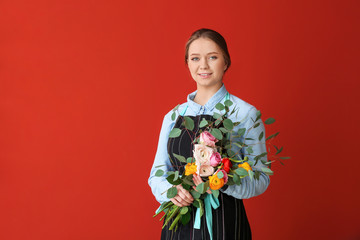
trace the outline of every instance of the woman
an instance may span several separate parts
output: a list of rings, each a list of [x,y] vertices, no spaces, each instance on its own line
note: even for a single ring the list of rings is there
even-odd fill
[[[192,217],[189,223],[185,226],[180,223],[177,232],[168,230],[170,223],[162,231],[161,240],[174,239],[210,239],[209,231],[212,231],[212,238],[229,240],[238,239],[251,239],[251,232],[242,199],[246,199],[262,194],[267,188],[269,184],[269,177],[261,172],[259,180],[252,180],[247,177],[243,179],[241,185],[224,186],[220,191],[219,197],[220,207],[212,210],[213,222],[211,230],[207,229],[206,218],[201,217],[201,229],[193,228],[196,209],[192,205],[193,199],[190,193],[180,185],[177,186],[178,192],[174,198],[168,199],[166,195],[166,190],[173,186],[166,179],[166,175],[159,177],[155,176],[155,172],[159,169],[166,171],[178,170],[183,173],[185,164],[177,160],[173,154],[179,154],[187,158],[192,156],[193,145],[191,143],[191,137],[181,125],[181,120],[179,116],[175,121],[171,120],[172,110],[165,115],[161,130],[157,151],[148,182],[156,199],[160,204],[166,201],[171,201],[178,206],[192,206]],[[251,119],[256,119],[256,108],[237,97],[228,93],[223,82],[223,76],[230,66],[231,62],[226,42],[220,34],[210,29],[199,29],[193,33],[186,44],[185,61],[197,87],[196,91],[188,95],[187,102],[179,106],[179,114],[191,117],[196,125],[194,129],[195,135],[199,129],[199,123],[202,118],[211,119],[217,103],[222,102],[228,97],[240,111],[230,116],[233,121],[242,121],[237,127],[249,129],[253,123]],[[266,151],[265,142],[254,145],[252,155],[242,150],[242,154],[252,160],[257,155]],[[260,132],[265,130],[262,121],[259,127],[252,129],[247,137],[256,139]],[[181,137],[173,138],[168,138],[170,130],[175,127],[182,129]],[[196,186],[203,180],[195,174],[193,180]],[[264,167],[260,161],[253,169]],[[154,168],[160,164],[162,167]],[[251,144],[251,140],[246,142]]]

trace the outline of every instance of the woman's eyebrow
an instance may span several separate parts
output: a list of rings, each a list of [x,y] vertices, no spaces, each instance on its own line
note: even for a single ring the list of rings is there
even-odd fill
[[[211,52],[207,53],[207,55],[212,54],[218,54],[218,52]],[[195,53],[193,53],[189,56],[195,55],[199,55],[201,54]]]

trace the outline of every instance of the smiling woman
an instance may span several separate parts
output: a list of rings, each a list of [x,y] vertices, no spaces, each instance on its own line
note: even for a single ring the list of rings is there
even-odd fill
[[[179,228],[176,232],[170,228],[171,222],[162,229],[161,240],[176,239],[186,240],[191,239],[198,240],[202,239],[245,240],[251,239],[251,232],[242,199],[250,198],[262,194],[267,188],[269,184],[269,177],[265,174],[261,174],[258,181],[252,181],[248,177],[242,178],[242,185],[225,185],[220,188],[218,199],[220,204],[217,209],[204,209],[212,212],[210,220],[202,217],[199,226],[195,220],[196,207],[193,196],[181,184],[176,186],[177,192],[175,197],[169,199],[163,193],[173,186],[166,180],[166,174],[161,177],[155,175],[159,169],[166,173],[177,169],[180,175],[184,173],[186,164],[178,160],[175,156],[193,157],[194,146],[191,135],[182,125],[182,118],[185,116],[193,119],[195,138],[201,131],[200,119],[210,119],[216,110],[215,105],[230,100],[239,110],[232,120],[239,123],[238,128],[249,129],[253,123],[250,119],[257,119],[257,108],[237,97],[228,93],[222,80],[225,72],[229,69],[231,62],[225,39],[217,32],[209,29],[199,29],[192,34],[186,45],[185,52],[185,62],[193,79],[196,83],[197,90],[187,96],[187,101],[178,107],[180,114],[177,119],[171,117],[173,110],[169,111],[165,116],[163,122],[155,158],[148,181],[154,195],[160,204],[170,201],[178,207],[189,206],[191,214],[189,223],[184,225],[179,224]],[[241,154],[252,160],[257,155],[266,151],[265,143],[253,145],[252,154],[241,149]],[[262,120],[256,132],[249,133],[248,138],[256,138],[261,131],[265,132]],[[181,132],[179,138],[169,138],[170,131],[177,127]],[[192,179],[195,186],[203,183],[203,179],[194,173]],[[264,165],[260,163],[252,168],[261,169]],[[208,189],[207,194],[213,194]],[[208,225],[209,221],[213,224]]]

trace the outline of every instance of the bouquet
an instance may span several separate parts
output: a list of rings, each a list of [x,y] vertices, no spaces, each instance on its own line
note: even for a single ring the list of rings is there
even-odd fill
[[[186,158],[180,155],[174,154],[177,159],[185,165],[185,169],[184,174],[180,175],[179,170],[175,171],[170,171],[166,173],[160,169],[154,175],[160,177],[167,174],[167,181],[173,186],[166,191],[168,199],[177,196],[177,190],[176,186],[181,184],[183,188],[189,191],[194,199],[192,205],[197,208],[195,228],[200,228],[200,219],[205,211],[205,207],[211,207],[215,208],[219,205],[218,198],[220,189],[227,185],[240,185],[243,178],[248,176],[253,181],[258,180],[261,172],[272,176],[271,164],[277,157],[280,161],[283,159],[289,159],[289,157],[279,157],[278,154],[282,152],[283,148],[279,148],[274,145],[276,152],[271,161],[263,158],[268,155],[269,150],[253,157],[253,161],[243,156],[242,151],[247,151],[248,155],[253,153],[252,147],[256,144],[260,144],[264,137],[263,130],[255,139],[246,137],[250,131],[258,127],[261,123],[261,112],[257,110],[256,119],[251,119],[253,123],[249,129],[241,128],[235,131],[235,127],[239,125],[242,121],[234,122],[228,117],[238,112],[235,106],[231,112],[230,108],[233,104],[230,100],[226,100],[224,104],[219,103],[214,107],[220,111],[214,113],[211,120],[202,119],[199,125],[199,135],[193,141],[193,157]],[[176,205],[171,201],[161,204],[154,217],[164,211],[164,215],[161,217],[160,221],[165,218],[163,228],[173,220],[168,230],[177,230],[179,222],[185,225],[190,221],[192,207],[180,207]],[[182,118],[182,123],[187,131],[193,131],[194,127],[194,122],[190,117],[178,115]],[[169,134],[169,138],[177,138],[181,133],[180,128],[173,128]],[[194,174],[200,175],[203,182],[195,186],[193,179]],[[271,140],[275,138],[279,133],[278,132],[266,138],[265,143],[270,146]],[[259,169],[253,170],[253,166],[257,165],[259,160],[266,166]],[[172,120],[175,120],[179,105],[173,109]],[[275,118],[269,118],[263,123],[268,124],[275,122]],[[251,144],[246,143],[251,140],[259,141]]]

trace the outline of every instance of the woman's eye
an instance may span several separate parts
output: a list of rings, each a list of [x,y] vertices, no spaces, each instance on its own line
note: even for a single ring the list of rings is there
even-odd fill
[[[200,58],[197,57],[195,57],[190,60],[196,61]]]
[[[209,58],[216,59],[218,58],[216,56],[212,56]]]

